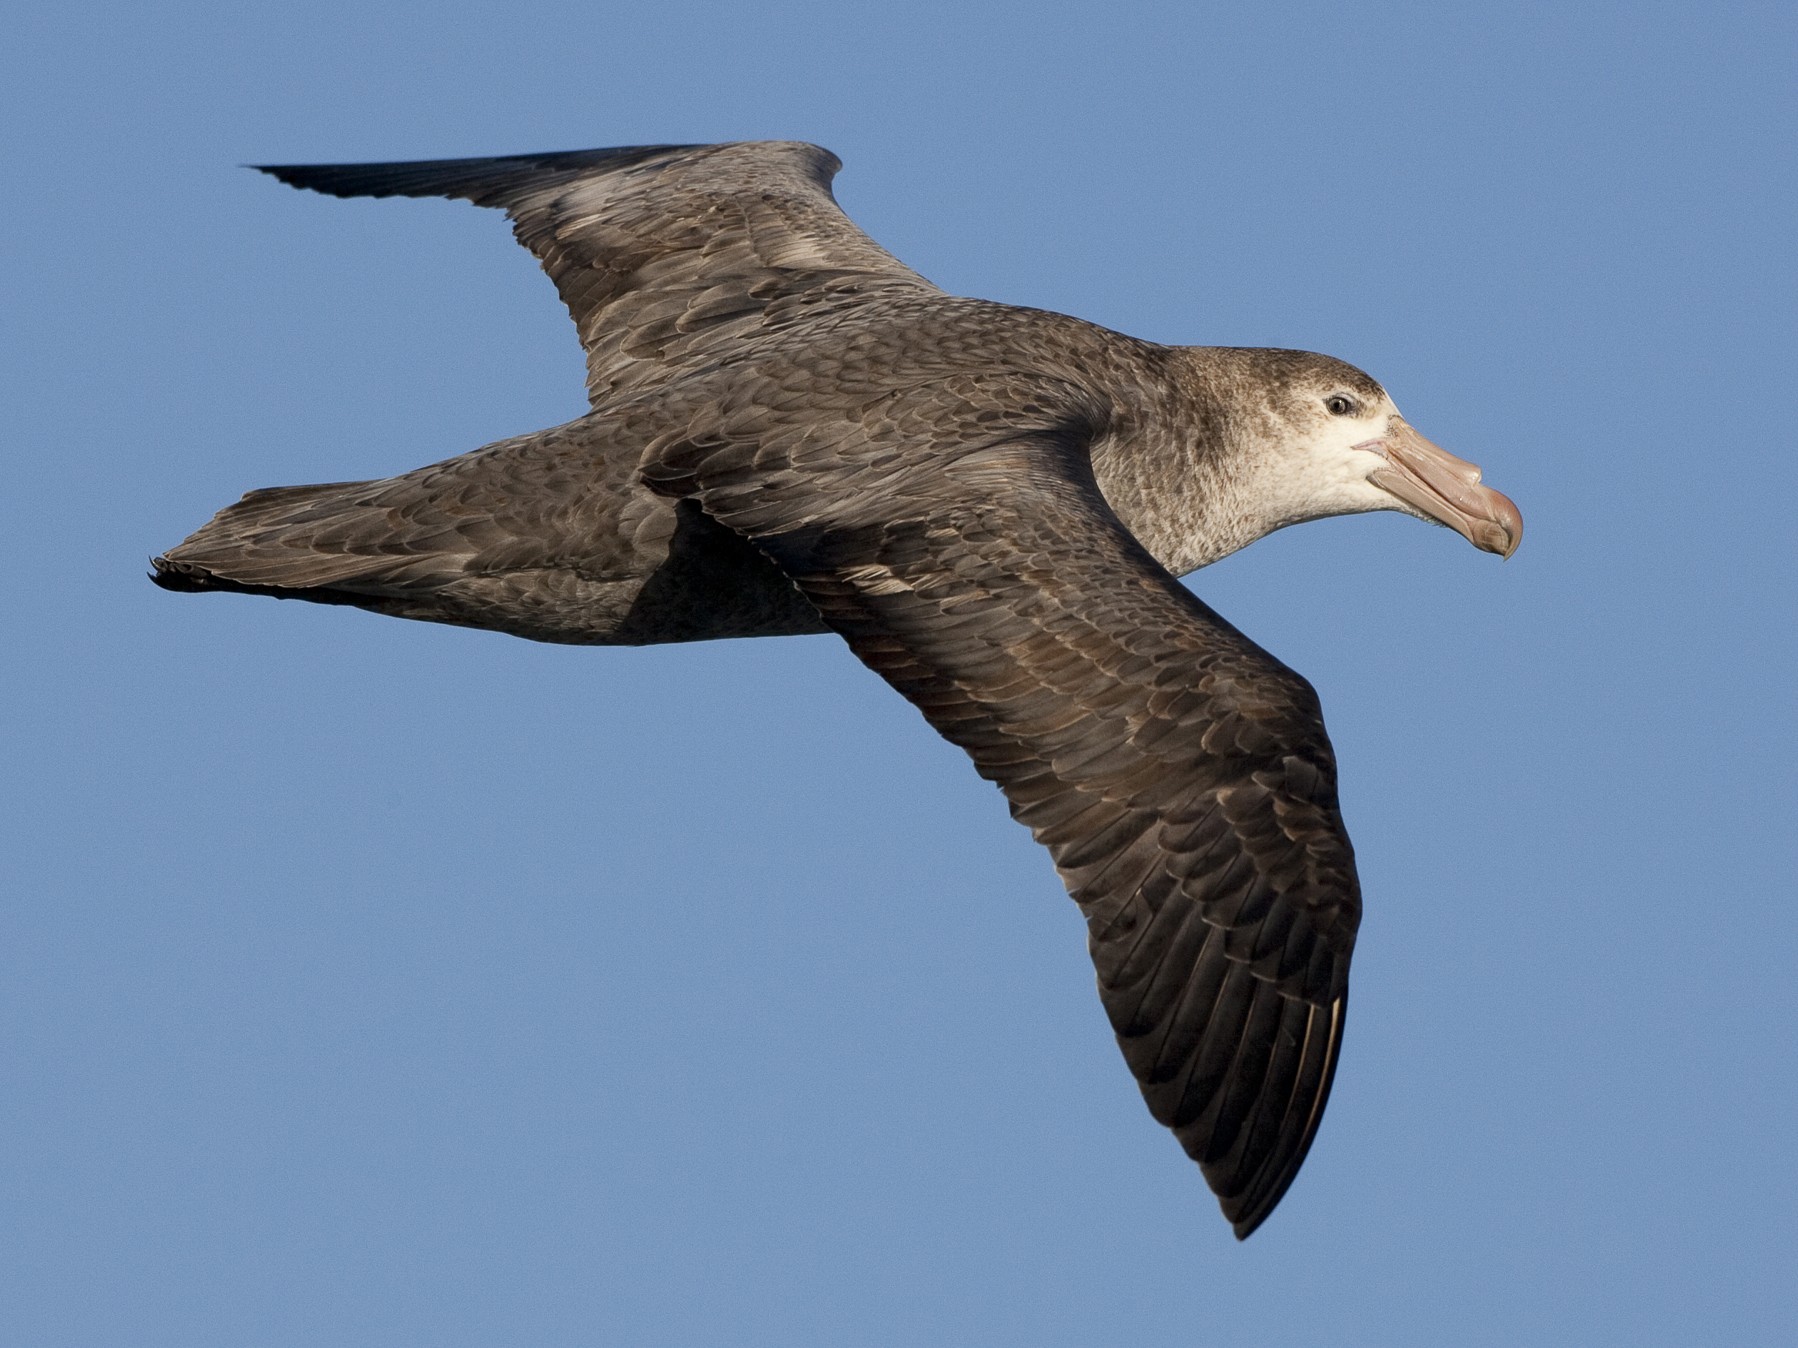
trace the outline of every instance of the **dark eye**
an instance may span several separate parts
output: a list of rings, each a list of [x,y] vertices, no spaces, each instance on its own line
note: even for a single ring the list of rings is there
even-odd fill
[[[1332,415],[1345,416],[1355,413],[1358,409],[1358,404],[1351,397],[1341,394],[1335,394],[1324,399],[1326,408]]]

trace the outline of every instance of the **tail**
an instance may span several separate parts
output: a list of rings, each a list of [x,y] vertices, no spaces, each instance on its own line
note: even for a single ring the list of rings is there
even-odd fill
[[[389,479],[258,489],[222,511],[180,545],[153,559],[151,580],[168,591],[222,591],[358,607],[390,616],[480,628],[548,642],[615,645],[823,631],[816,614],[787,578],[748,544],[690,507],[677,509],[636,482],[636,453],[595,442],[587,421],[503,442]]]
[[[224,591],[358,607],[386,615],[508,632],[540,641],[615,644],[620,624],[645,580],[664,559],[674,511],[631,483],[634,456],[608,455],[590,443],[589,428],[575,424],[493,444],[392,478],[256,490],[225,509],[178,546],[153,559],[151,580],[165,589],[190,592]],[[656,530],[658,507],[666,527]]]
[[[426,560],[413,551],[395,549],[396,537],[374,497],[386,483],[366,481],[271,488],[254,491],[224,510],[177,547],[152,559],[152,581],[165,589],[183,592],[228,591],[333,603],[366,603],[367,593],[357,593],[358,585],[384,590],[404,580],[404,572]]]

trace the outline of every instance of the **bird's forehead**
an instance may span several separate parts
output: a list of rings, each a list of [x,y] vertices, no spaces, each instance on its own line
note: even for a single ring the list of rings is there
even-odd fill
[[[1235,359],[1226,368],[1234,367],[1226,378],[1235,385],[1237,396],[1277,412],[1290,409],[1293,403],[1336,392],[1346,392],[1365,402],[1376,403],[1387,397],[1381,385],[1360,369],[1336,358],[1313,352],[1273,348],[1241,349],[1232,353]]]
[[[1356,367],[1336,358],[1314,353],[1291,353],[1298,358],[1287,362],[1276,362],[1274,372],[1280,387],[1290,391],[1302,391],[1323,387],[1352,393],[1370,400],[1378,400],[1386,396],[1383,387],[1370,376]]]

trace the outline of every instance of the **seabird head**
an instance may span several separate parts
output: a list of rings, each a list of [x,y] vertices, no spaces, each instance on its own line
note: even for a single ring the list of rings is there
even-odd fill
[[[1522,530],[1521,513],[1507,497],[1481,484],[1481,470],[1427,440],[1404,419],[1385,390],[1366,373],[1331,357],[1302,352],[1256,351],[1265,401],[1260,422],[1265,441],[1256,472],[1256,487],[1272,514],[1270,528],[1331,515],[1393,509],[1455,529],[1477,547],[1508,558],[1518,547]]]

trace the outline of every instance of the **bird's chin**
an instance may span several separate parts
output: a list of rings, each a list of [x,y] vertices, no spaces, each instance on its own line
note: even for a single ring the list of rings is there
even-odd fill
[[[1368,480],[1409,510],[1454,529],[1475,546],[1506,558],[1514,553],[1522,537],[1521,513],[1508,497],[1482,484],[1480,468],[1451,454],[1420,435],[1398,415],[1391,418],[1386,435],[1354,446],[1378,454],[1386,461],[1368,474]]]

